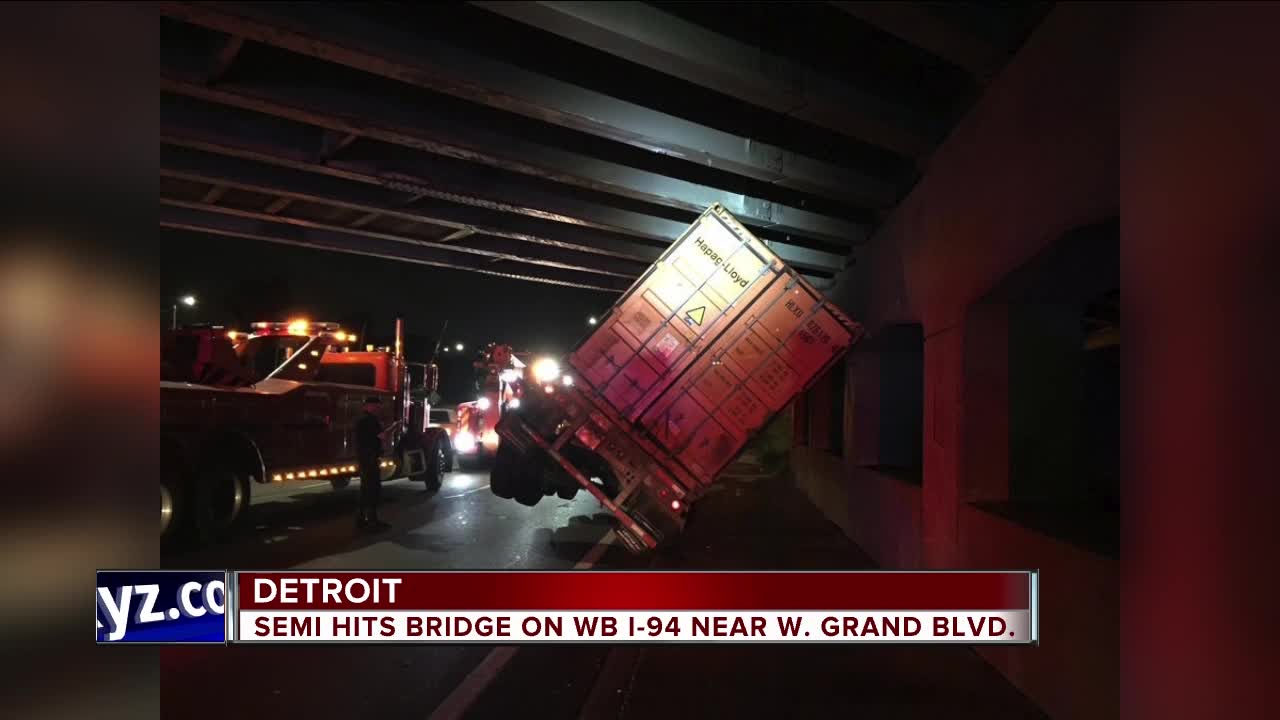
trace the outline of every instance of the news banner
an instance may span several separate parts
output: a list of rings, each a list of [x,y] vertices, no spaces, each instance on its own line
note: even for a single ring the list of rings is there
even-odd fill
[[[520,643],[902,643],[1037,644],[1039,577],[1036,571],[631,571],[601,572],[563,571],[277,572],[121,570],[97,572],[96,638],[99,644],[401,643],[474,644]]]

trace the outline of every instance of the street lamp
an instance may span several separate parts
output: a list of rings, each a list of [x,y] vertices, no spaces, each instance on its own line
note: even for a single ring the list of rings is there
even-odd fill
[[[172,316],[171,329],[176,330],[178,325],[178,313],[179,303],[188,307],[194,307],[197,303],[196,296],[188,294],[183,296],[173,303],[172,308]]]
[[[455,349],[460,352],[464,350],[464,344],[460,342],[455,345]]]
[[[587,321],[589,325],[593,326],[597,324],[597,318],[594,316],[590,316]]]

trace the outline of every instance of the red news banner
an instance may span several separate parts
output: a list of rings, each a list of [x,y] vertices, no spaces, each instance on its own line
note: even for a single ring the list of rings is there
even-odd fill
[[[719,642],[774,643],[835,642],[1006,644],[1038,643],[1038,574],[1024,571],[844,572],[673,572],[424,571],[420,572],[234,572],[230,638],[239,643],[530,643]]]

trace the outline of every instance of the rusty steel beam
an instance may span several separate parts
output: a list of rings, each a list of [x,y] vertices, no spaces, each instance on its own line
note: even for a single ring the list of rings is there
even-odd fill
[[[984,83],[992,79],[1007,58],[1007,53],[976,36],[950,24],[914,3],[873,1],[833,1],[829,3],[858,19],[969,72],[972,76]]]
[[[391,101],[376,101],[348,95],[337,89],[321,93],[287,88],[210,88],[173,78],[161,78],[163,91],[311,126],[349,132],[383,142],[544,179],[696,213],[718,201],[750,227],[792,235],[839,248],[864,242],[868,229],[861,224],[673,178],[479,128],[456,125]],[[210,121],[187,111],[179,122],[195,125],[208,125]],[[352,108],[361,108],[366,115],[351,117]],[[162,104],[162,113],[181,113]]]
[[[717,92],[724,93],[919,161],[931,151],[942,129],[932,121],[911,110],[853,88],[828,75],[675,16],[641,2],[471,2],[475,6]]]
[[[249,217],[239,217],[225,213],[204,212],[198,209],[162,203],[159,223],[161,227],[217,235],[264,241],[321,250],[362,255],[514,279],[618,293],[630,286],[630,280],[549,267],[530,265],[517,259],[498,258],[514,264],[512,271],[497,271],[486,268],[491,257],[462,253],[453,248],[446,250],[365,235],[353,236],[349,232],[279,223],[280,217],[269,215],[270,221]]]
[[[458,48],[436,38],[425,39],[419,30],[370,20],[349,7],[307,5],[304,12],[290,4],[221,4],[160,2],[161,12],[174,19],[223,32],[229,32],[296,53],[339,64],[473,102],[654,152],[842,201],[853,201],[879,208],[894,202],[898,189],[884,179],[699,124]]]

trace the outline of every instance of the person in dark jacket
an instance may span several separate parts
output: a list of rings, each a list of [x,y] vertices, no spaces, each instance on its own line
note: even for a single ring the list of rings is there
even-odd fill
[[[359,514],[357,518],[357,527],[361,529],[378,530],[390,529],[390,525],[380,520],[377,515],[377,508],[381,486],[381,475],[380,462],[383,452],[383,441],[394,429],[398,423],[384,429],[377,415],[380,399],[374,395],[366,398],[363,412],[355,426],[358,463],[361,481]]]

